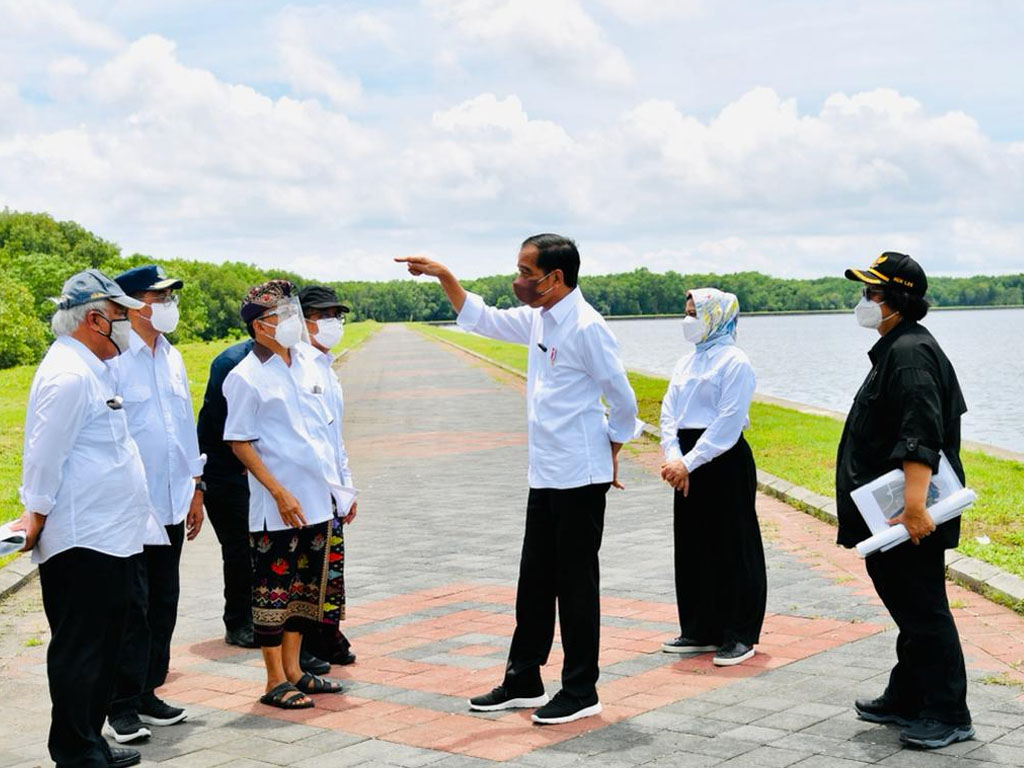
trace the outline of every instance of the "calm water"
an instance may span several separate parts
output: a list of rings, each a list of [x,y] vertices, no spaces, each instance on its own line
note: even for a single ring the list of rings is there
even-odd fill
[[[760,393],[846,413],[859,386],[870,367],[866,352],[878,337],[875,332],[858,327],[852,313],[836,315],[749,316],[740,319],[738,343],[752,359]],[[922,322],[938,340],[956,369],[969,409],[963,420],[963,437],[1024,453],[1024,309],[933,312]],[[610,326],[619,340],[626,367],[669,376],[678,358],[693,348],[683,338],[680,319],[614,320]]]

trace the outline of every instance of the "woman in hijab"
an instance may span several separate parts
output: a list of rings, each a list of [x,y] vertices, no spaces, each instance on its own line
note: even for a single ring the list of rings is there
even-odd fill
[[[755,507],[756,473],[753,455],[742,433],[749,424],[748,411],[757,380],[746,354],[735,345],[739,304],[736,296],[709,287],[688,292],[683,336],[697,347],[678,361],[662,405],[661,430],[665,459],[661,477],[674,488],[674,533],[676,589],[681,635],[663,644],[663,651],[673,653],[716,652],[712,662],[719,666],[732,666],[753,657],[764,618],[767,588],[764,553]]]

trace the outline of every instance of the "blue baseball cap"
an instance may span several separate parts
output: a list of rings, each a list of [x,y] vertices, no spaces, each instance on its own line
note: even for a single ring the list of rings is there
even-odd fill
[[[128,296],[118,283],[112,280],[97,269],[88,269],[74,275],[64,283],[60,297],[52,299],[57,305],[59,309],[68,309],[85,304],[103,300],[109,300],[130,309],[138,309],[144,307],[144,303]]]
[[[163,268],[158,265],[145,265],[128,270],[113,278],[126,294],[133,294],[145,291],[160,291],[168,289],[180,289],[183,285],[183,281],[179,279],[168,278]]]

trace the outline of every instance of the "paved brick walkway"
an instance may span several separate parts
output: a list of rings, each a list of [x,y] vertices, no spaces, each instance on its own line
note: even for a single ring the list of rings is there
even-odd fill
[[[348,406],[346,430],[363,509],[348,535],[349,632],[360,662],[336,673],[349,682],[346,696],[318,696],[316,709],[288,714],[256,704],[264,676],[257,655],[221,643],[219,553],[210,528],[186,549],[183,605],[165,698],[190,707],[189,723],[160,730],[141,747],[146,761],[172,768],[226,768],[378,766],[487,766],[499,761],[525,766],[773,766],[961,766],[1024,765],[1023,619],[955,586],[950,588],[973,679],[970,696],[979,739],[934,754],[901,750],[895,730],[856,721],[849,707],[855,697],[879,694],[893,659],[894,633],[856,558],[832,545],[833,529],[772,499],[759,498],[759,510],[769,550],[769,614],[759,652],[750,664],[728,669],[712,668],[707,655],[682,659],[659,652],[660,641],[676,633],[671,560],[671,495],[652,474],[653,448],[642,448],[624,463],[625,492],[611,494],[603,546],[602,716],[566,726],[536,727],[521,713],[469,714],[464,699],[498,682],[512,626],[513,595],[525,502],[526,453],[521,385],[464,355],[398,327],[386,327],[340,368]],[[45,625],[35,583],[4,603],[0,615],[0,768],[46,765]],[[546,677],[553,692],[561,659],[556,647]]]

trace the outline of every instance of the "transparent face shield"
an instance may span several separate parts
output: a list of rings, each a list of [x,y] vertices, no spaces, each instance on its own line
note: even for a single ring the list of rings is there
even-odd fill
[[[261,317],[265,318],[272,315],[277,317],[277,325],[274,329],[273,333],[275,340],[287,347],[293,347],[299,340],[310,345],[310,339],[298,297],[289,297],[281,300],[271,312],[266,313]],[[264,324],[264,328],[269,329],[271,323]],[[280,333],[284,338],[278,338]]]

